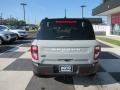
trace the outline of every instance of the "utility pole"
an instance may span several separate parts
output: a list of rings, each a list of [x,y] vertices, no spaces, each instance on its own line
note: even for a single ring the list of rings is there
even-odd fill
[[[10,18],[11,20],[12,16],[11,14],[9,20]]]
[[[85,16],[83,15],[84,13],[84,7],[87,7],[84,5],[79,6],[81,7],[82,11],[82,18]]]
[[[0,19],[0,24],[2,24],[2,14],[1,12]]]
[[[25,7],[27,4],[25,3],[21,3],[21,4],[23,7],[24,19],[25,23],[26,21],[26,14]]]

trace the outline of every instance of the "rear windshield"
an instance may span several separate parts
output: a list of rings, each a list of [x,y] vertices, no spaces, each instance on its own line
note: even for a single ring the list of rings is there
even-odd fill
[[[51,21],[42,21],[40,27],[40,28],[37,35],[37,39],[42,40],[95,40],[95,37],[92,25],[91,24],[89,21],[75,20],[53,20]]]

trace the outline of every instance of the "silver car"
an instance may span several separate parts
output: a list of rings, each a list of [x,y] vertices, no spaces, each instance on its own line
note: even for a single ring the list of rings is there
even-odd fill
[[[4,31],[9,31],[15,33],[16,33],[18,39],[19,38],[24,38],[28,36],[28,34],[25,30],[21,29],[17,29],[14,27],[9,26],[11,27],[9,27],[5,25],[0,25],[1,27],[5,28]]]
[[[0,26],[0,44],[3,44],[5,42],[9,42],[17,40],[17,34],[13,33],[14,32],[4,31],[5,28]]]
[[[44,19],[41,21],[40,28],[37,34],[37,38],[33,41],[31,48],[31,53],[33,65],[33,70],[34,74],[38,76],[44,75],[95,75],[97,71],[99,59],[100,51],[101,53],[101,48],[96,41],[94,31],[92,25],[89,20],[85,19],[74,19],[65,18],[61,19]]]

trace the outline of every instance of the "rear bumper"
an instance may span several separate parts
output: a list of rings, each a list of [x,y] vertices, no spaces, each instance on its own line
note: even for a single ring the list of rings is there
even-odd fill
[[[10,39],[10,41],[14,41],[17,40],[17,34],[13,33],[15,34],[11,34]]]
[[[86,64],[82,65],[84,64],[80,65],[73,65],[73,72],[71,73],[72,72],[68,73],[65,73],[61,72],[63,73],[59,72],[59,65],[55,65],[43,64],[37,64],[33,63],[33,67],[34,71],[40,72],[38,73],[41,75],[89,75],[97,72],[98,67],[98,63],[92,64]]]
[[[23,38],[29,36],[27,35],[21,35],[18,37]]]
[[[9,40],[11,41],[16,41],[17,39],[17,37],[14,37]]]

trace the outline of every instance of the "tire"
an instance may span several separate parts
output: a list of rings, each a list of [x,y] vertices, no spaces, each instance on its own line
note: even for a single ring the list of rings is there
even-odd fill
[[[1,37],[0,39],[0,45],[4,44],[3,43],[3,41]]]
[[[98,71],[99,65],[97,62],[94,68],[94,69],[91,74],[87,75],[91,77],[97,76],[96,75]]]
[[[40,78],[49,78],[53,76],[48,75],[44,75],[39,73],[37,70],[33,70],[34,77],[35,76],[36,76]]]
[[[97,72],[93,73],[87,76],[92,77],[96,76]]]
[[[19,35],[17,33],[17,40],[19,40]]]
[[[36,76],[42,78],[50,78],[54,76],[51,75],[46,75],[42,74],[39,72],[37,67],[33,65],[33,72],[34,76]]]
[[[40,75],[36,67],[33,65],[33,74],[36,76],[40,77]]]
[[[88,76],[88,77],[94,80],[98,79],[97,78],[97,73],[93,73],[89,75]]]

